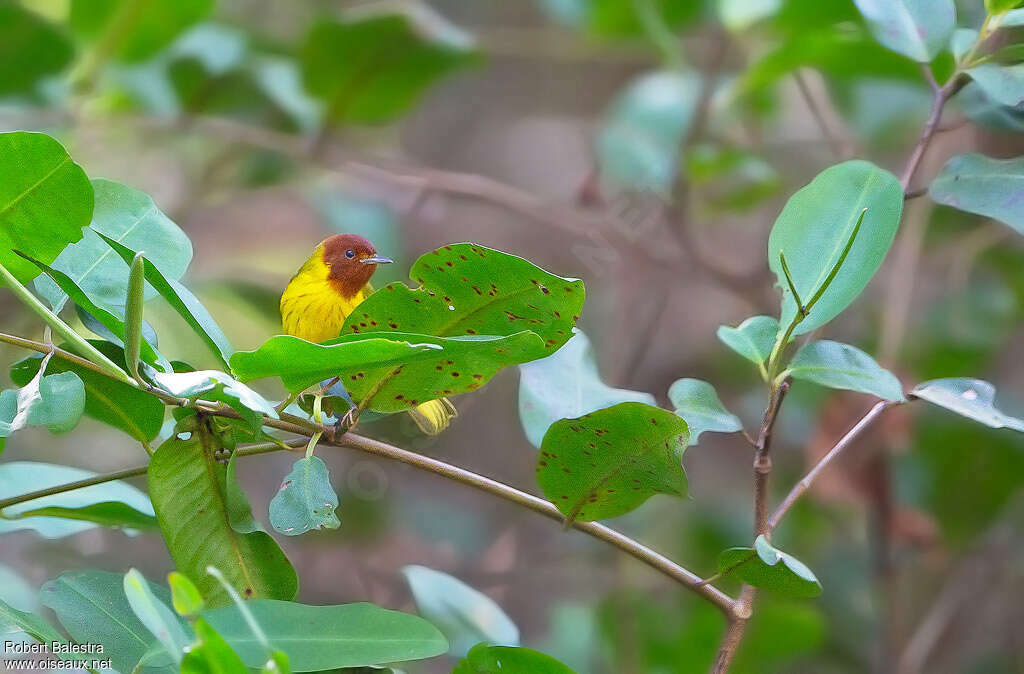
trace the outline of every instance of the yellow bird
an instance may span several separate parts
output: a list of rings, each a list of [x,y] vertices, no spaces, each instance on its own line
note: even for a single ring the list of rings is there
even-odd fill
[[[339,234],[328,238],[317,246],[313,253],[291,280],[283,292],[280,303],[284,333],[312,342],[322,342],[339,336],[347,316],[374,291],[369,281],[379,264],[392,263],[391,259],[378,254],[370,241],[356,234]],[[409,411],[421,430],[430,435],[438,434],[447,428],[456,413],[454,405],[446,398],[422,403]]]

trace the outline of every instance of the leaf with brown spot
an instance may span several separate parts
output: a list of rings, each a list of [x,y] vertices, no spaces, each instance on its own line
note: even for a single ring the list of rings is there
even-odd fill
[[[418,403],[442,397],[440,391],[449,390],[444,395],[467,393],[478,388],[502,368],[530,360],[540,346],[540,339],[533,332],[524,331],[506,336],[478,336],[436,337],[427,335],[381,332],[346,335],[322,344],[315,344],[290,336],[274,336],[254,352],[236,352],[232,359],[233,372],[243,381],[278,375],[289,390],[298,391],[318,382],[338,376],[353,400],[360,403],[366,396],[373,396],[368,409],[380,412],[396,412],[412,408]],[[463,371],[480,374],[479,378],[460,376]]]
[[[421,285],[415,289],[399,283],[386,285],[387,292],[375,292],[360,305],[361,312],[396,331],[446,337],[470,334],[507,336],[522,331],[526,325],[543,340],[532,359],[552,353],[567,342],[586,296],[583,281],[555,276],[517,256],[470,243],[459,243],[441,248],[424,255],[410,268],[410,277]],[[360,319],[349,316],[342,333],[354,333],[359,326]],[[550,292],[549,287],[563,287],[569,292],[556,294]]]
[[[687,482],[681,459],[690,437],[686,422],[670,412],[640,402],[625,402],[575,419],[564,419],[551,425],[542,441],[542,455],[547,461],[538,461],[537,480],[545,494],[569,520],[592,521],[620,516],[638,507],[654,494],[661,493],[682,497],[687,494]],[[592,445],[594,437],[601,437],[606,444],[596,452]]]

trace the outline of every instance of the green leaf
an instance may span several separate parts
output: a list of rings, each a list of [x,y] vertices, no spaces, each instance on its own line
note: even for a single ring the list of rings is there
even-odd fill
[[[126,326],[125,321],[117,315],[95,304],[90,297],[83,292],[69,276],[19,251],[20,256],[37,266],[37,267],[47,275],[36,280],[37,289],[44,278],[52,282],[61,292],[64,297],[70,297],[80,309],[92,317],[111,333],[118,340],[124,345]],[[145,362],[167,369],[171,369],[169,364],[147,339],[140,343],[140,352]],[[117,361],[126,361],[123,357]]]
[[[1009,225],[1019,233],[1024,235],[1024,214],[1015,205],[1019,199],[1024,199],[1024,158],[1000,160],[973,153],[955,156],[949,160],[941,172],[930,185],[929,194],[936,202],[968,212],[995,218]]]
[[[130,673],[145,657],[147,666],[157,667],[170,665],[173,661],[168,655],[154,656],[149,654],[152,649],[159,648],[159,642],[133,612],[125,594],[123,577],[119,574],[102,571],[77,571],[65,573],[45,584],[40,591],[41,602],[56,613],[61,625],[77,643],[95,643],[103,646],[105,657],[111,657],[114,670]],[[170,603],[167,589],[146,583],[157,602]],[[179,627],[185,629],[184,623],[179,623]]]
[[[544,340],[544,348],[533,357],[538,358],[553,352],[570,339],[584,302],[585,290],[582,280],[554,276],[522,258],[468,242],[441,247],[420,257],[410,268],[410,278],[421,285],[414,290],[401,283],[392,283],[369,296],[346,320],[342,333],[363,333],[389,330],[446,337],[485,335],[509,336],[526,330],[536,333]]]
[[[206,621],[198,619],[193,626],[199,641],[187,653],[181,663],[180,674],[249,674],[250,671],[231,647]]]
[[[94,178],[91,182],[95,195],[95,205],[90,226],[85,229],[81,240],[66,247],[49,266],[64,273],[91,301],[122,317],[128,283],[130,260],[127,264],[99,235],[107,236],[133,250],[145,251],[149,263],[156,265],[165,277],[178,280],[184,275],[193,255],[192,245],[186,234],[159,209],[148,194],[117,182]],[[35,281],[36,289],[58,311],[67,299],[66,292],[48,279],[40,278]],[[146,300],[158,294],[152,287],[146,287]]]
[[[147,0],[143,3],[136,0],[72,0],[70,14],[70,25],[80,35],[98,43],[97,49],[102,49],[112,57],[124,62],[138,62],[149,58],[168,45],[189,27],[208,15],[214,6],[214,0]]]
[[[45,262],[52,262],[67,245],[82,238],[82,228],[88,225],[93,211],[93,190],[82,168],[74,163],[63,147],[51,137],[40,133],[15,132],[0,134],[0,173],[4,178],[0,185],[0,261],[20,282],[25,283],[39,274],[38,269],[12,252],[17,249]]]
[[[31,530],[46,538],[59,538],[96,527],[94,519],[69,519],[50,517],[18,517],[27,511],[49,508],[83,509],[100,504],[113,501],[120,502],[143,515],[153,515],[152,506],[146,494],[122,481],[114,481],[37,499],[3,509],[4,518],[0,518],[0,534],[26,529]],[[24,461],[0,462],[0,499],[6,498],[97,476],[94,472],[62,465]]]
[[[930,62],[945,48],[956,25],[956,10],[953,0],[853,0],[863,15],[876,39],[884,46],[919,62]]]
[[[82,380],[72,372],[64,372],[44,376],[39,372],[18,390],[10,389],[0,392],[0,437],[6,438],[16,431],[27,426],[44,426],[54,433],[68,432],[76,426],[83,413],[85,405],[85,392]],[[45,356],[42,362],[46,362],[50,356]]]
[[[647,393],[609,387],[601,380],[590,341],[584,333],[576,329],[573,337],[560,349],[548,357],[520,366],[519,414],[527,439],[536,447],[540,447],[544,434],[553,423],[564,418],[574,418],[621,402],[632,401],[655,405],[655,398]]]
[[[34,508],[18,513],[17,518],[38,517],[50,517],[95,523],[107,527],[124,528],[140,530],[157,528],[157,522],[154,516],[142,512],[122,502],[114,501],[104,501],[79,507],[50,506]],[[6,517],[11,517],[9,513],[4,513]]]
[[[995,61],[988,61],[965,70],[989,99],[1003,106],[1015,107],[1024,102],[1024,64],[1005,65]],[[959,61],[968,54],[979,39],[979,32],[972,29],[957,29],[951,42],[952,51]]]
[[[124,593],[134,614],[163,647],[165,651],[176,664],[180,665],[185,650],[191,642],[180,621],[168,607],[166,601],[162,601],[155,596],[148,582],[139,571],[132,569],[124,575],[123,585]]]
[[[60,29],[36,14],[23,8],[18,3],[7,2],[0,4],[0,97],[21,94],[31,94],[45,78],[56,75],[70,63],[74,54],[74,49],[69,39]]]
[[[47,369],[49,373],[71,372],[77,375],[85,387],[85,414],[121,430],[140,441],[147,442],[156,437],[163,423],[165,406],[159,399],[139,389],[56,357],[50,361]],[[15,383],[23,386],[37,374],[42,359],[42,355],[33,355],[15,363],[11,368],[10,377]],[[107,342],[91,341],[90,343],[115,362],[123,362],[123,350]]]
[[[145,263],[145,278],[205,343],[226,368],[233,349],[220,328],[206,309],[190,291],[174,279],[165,277],[148,257],[144,257]],[[137,252],[101,233],[101,237],[122,259],[126,264],[130,265]]]
[[[525,648],[501,646],[492,646],[482,643],[471,649],[466,658],[460,661],[453,670],[452,674],[529,674],[574,674],[573,670],[551,657],[541,652]]]
[[[501,645],[514,646],[519,645],[519,631],[515,624],[495,602],[482,593],[450,575],[423,566],[409,565],[402,569],[411,589],[419,613],[446,636],[450,645],[448,653],[457,657],[463,657],[476,644],[482,642]]]
[[[180,615],[188,617],[197,615],[204,607],[204,602],[198,589],[186,575],[173,570],[168,576],[173,608]]]
[[[297,460],[292,469],[284,479],[279,489],[271,501],[269,508],[270,523],[277,532],[290,536],[296,536],[311,530],[336,529],[341,526],[335,511],[339,503],[338,497],[331,485],[327,467],[319,457],[312,456]]]
[[[314,23],[299,51],[304,83],[310,93],[324,101],[327,122],[378,123],[392,121],[413,106],[429,86],[446,74],[477,61],[477,55],[472,38],[450,23],[423,2],[382,3],[343,12],[340,20],[323,19]]]
[[[695,115],[701,88],[700,78],[692,74],[673,70],[663,70],[643,74],[628,84],[611,104],[596,138],[596,154],[602,178],[615,186],[638,191],[651,190],[667,194],[677,176],[680,163],[680,146]]]
[[[67,639],[62,635],[46,620],[30,612],[24,612],[17,609],[0,599],[0,634],[8,634],[12,632],[23,632],[39,642],[48,645],[54,643],[68,644]],[[57,657],[62,660],[81,659],[77,654],[56,653]]]
[[[866,353],[850,345],[828,340],[808,342],[798,351],[786,370],[794,379],[808,381],[832,388],[862,392],[890,401],[904,401],[901,383],[892,373],[882,367]]]
[[[315,344],[290,336],[274,336],[254,352],[238,352],[232,358],[232,369],[243,381],[270,376],[279,376],[289,391],[300,391],[315,383],[337,376],[355,401],[362,401],[366,396],[374,395],[368,409],[381,412],[395,412],[407,409],[427,400],[474,391],[483,386],[500,368],[530,360],[543,350],[541,341],[535,333],[525,331],[507,336],[488,336],[468,335],[450,338],[392,332],[378,332],[344,336],[322,344]]]
[[[783,295],[780,324],[787,327],[797,315],[797,307],[785,280],[780,259],[780,252],[785,254],[798,293],[803,300],[811,298],[819,289],[841,256],[862,213],[866,209],[860,229],[844,263],[822,297],[796,329],[794,334],[803,334],[823,325],[840,313],[859,295],[881,264],[892,243],[900,218],[904,201],[902,188],[895,176],[866,161],[852,160],[830,167],[790,198],[770,233],[768,249],[769,265],[776,276]]]
[[[445,653],[448,648],[447,641],[439,631],[425,620],[416,616],[383,609],[367,603],[327,606],[311,606],[293,602],[256,599],[245,603],[273,647],[287,654],[294,672],[330,670],[343,667],[373,666],[432,657]],[[267,653],[262,643],[252,632],[237,606],[229,606],[204,612],[203,617],[232,646],[248,667],[260,667],[266,662]]]
[[[191,400],[201,399],[208,401],[225,403],[237,412],[253,431],[258,431],[263,424],[264,415],[276,420],[278,416],[273,404],[247,386],[225,373],[212,370],[173,373],[153,373],[152,378],[155,383],[173,395]]]
[[[754,316],[745,320],[737,327],[719,326],[717,333],[718,339],[735,352],[759,366],[763,365],[770,355],[775,340],[780,327],[777,319],[767,316]]]
[[[800,561],[788,554],[771,546],[762,534],[756,538],[754,548],[732,548],[722,552],[718,561],[719,573],[723,575],[730,574],[750,585],[791,597],[813,597],[821,594],[821,585],[811,570]]]
[[[218,438],[193,417],[180,424],[177,433],[159,447],[152,458],[148,473],[149,491],[165,542],[178,570],[196,581],[197,586],[210,606],[228,602],[227,594],[217,581],[206,573],[207,566],[216,566],[244,598],[267,597],[291,600],[297,592],[296,572],[274,540],[262,530],[241,535],[232,528],[226,495],[227,469],[214,456],[224,446]]]
[[[699,435],[706,431],[728,433],[741,431],[743,427],[740,419],[725,409],[712,385],[702,380],[687,378],[676,380],[670,387],[668,393],[669,400],[675,407],[675,413],[686,421],[690,435],[690,444],[697,444]]]
[[[995,387],[987,381],[968,378],[949,378],[927,381],[920,384],[910,393],[911,397],[922,399],[949,410],[955,413],[993,428],[1007,428],[1024,433],[1024,419],[1010,416],[1003,413],[994,406]]]
[[[619,516],[633,510],[655,494],[661,493],[682,497],[687,494],[686,476],[681,463],[682,455],[689,440],[687,423],[675,414],[642,403],[626,402],[574,419],[564,419],[553,424],[544,436],[538,461],[537,479],[545,495],[569,521],[592,521]]]

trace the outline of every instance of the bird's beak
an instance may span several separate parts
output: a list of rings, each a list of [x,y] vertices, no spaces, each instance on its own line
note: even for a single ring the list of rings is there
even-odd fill
[[[375,254],[375,255],[364,258],[360,260],[361,263],[368,264],[386,264],[393,263],[393,260],[387,257]]]

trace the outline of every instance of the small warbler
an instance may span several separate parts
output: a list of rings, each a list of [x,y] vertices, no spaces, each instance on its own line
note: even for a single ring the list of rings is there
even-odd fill
[[[374,290],[369,282],[378,265],[393,262],[389,258],[379,255],[370,241],[361,236],[353,234],[337,234],[321,242],[287,285],[281,297],[280,306],[284,333],[312,342],[322,342],[339,336],[346,318]],[[448,400],[444,398],[423,403],[408,411],[424,434],[436,435],[447,428],[456,413],[455,406]]]

